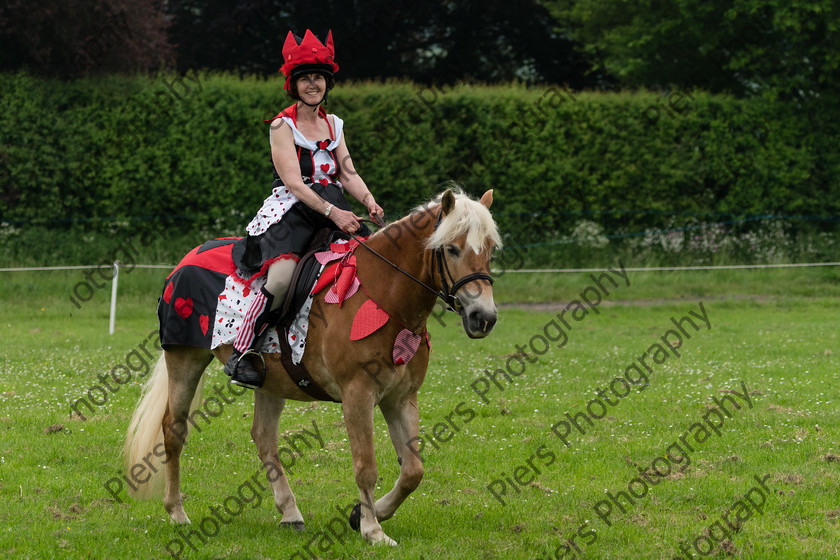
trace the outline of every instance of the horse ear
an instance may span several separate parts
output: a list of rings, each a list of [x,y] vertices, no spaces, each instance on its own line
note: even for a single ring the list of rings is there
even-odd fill
[[[442,212],[445,216],[454,208],[455,204],[455,197],[451,189],[446,190],[441,198],[441,206]]]
[[[488,210],[491,206],[493,201],[493,189],[489,189],[491,190],[486,191],[482,197],[481,197],[480,201]]]

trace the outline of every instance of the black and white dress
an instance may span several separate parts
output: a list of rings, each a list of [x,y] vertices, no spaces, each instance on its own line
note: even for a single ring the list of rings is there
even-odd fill
[[[248,235],[234,244],[232,255],[240,277],[247,283],[258,277],[265,275],[270,264],[281,259],[292,259],[297,261],[305,251],[316,231],[324,227],[338,229],[330,219],[301,202],[283,183],[275,169],[271,194],[246,228]],[[278,118],[283,120],[292,130],[303,182],[325,200],[338,208],[350,211],[351,207],[344,195],[342,184],[336,179],[340,172],[340,163],[334,155],[342,137],[343,121],[335,115],[327,115],[323,107],[319,107],[319,115],[325,119],[330,132],[330,138],[319,141],[309,140],[297,127],[297,105],[292,105],[267,122],[271,123]],[[367,236],[371,232],[362,224],[356,235]]]

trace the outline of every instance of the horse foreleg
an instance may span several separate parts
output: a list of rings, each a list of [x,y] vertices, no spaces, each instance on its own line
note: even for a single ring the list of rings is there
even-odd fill
[[[251,432],[251,436],[257,447],[259,457],[266,470],[266,475],[271,485],[274,497],[275,505],[282,515],[281,526],[291,527],[299,531],[304,531],[304,520],[297,506],[280,461],[278,452],[279,436],[279,418],[284,407],[285,400],[257,391],[255,397],[254,417]]]
[[[166,458],[166,483],[164,497],[164,505],[172,522],[180,524],[191,523],[184,510],[180,487],[180,456],[188,434],[188,418],[191,405],[204,370],[212,360],[212,356],[206,350],[195,348],[179,347],[165,351],[165,357],[168,374],[168,405],[162,421],[162,426]]]
[[[380,408],[387,422],[391,439],[400,464],[400,474],[392,490],[376,502],[375,511],[380,522],[389,519],[410,494],[419,486],[424,472],[420,457],[418,445],[419,415],[417,404],[417,394],[413,393],[404,399],[393,403],[380,403]]]
[[[359,529],[363,537],[372,544],[383,542],[394,547],[397,543],[385,534],[376,516],[374,493],[377,476],[377,470],[373,438],[373,411],[374,407],[372,393],[367,387],[354,389],[347,388],[342,393],[342,407],[346,429],[351,448],[355,478],[360,494],[360,510]]]

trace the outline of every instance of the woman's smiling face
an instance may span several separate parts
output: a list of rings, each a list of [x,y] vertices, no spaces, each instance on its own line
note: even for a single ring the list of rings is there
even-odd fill
[[[320,102],[326,89],[326,80],[322,73],[308,73],[302,75],[297,78],[296,84],[298,91],[299,98],[304,101],[310,104],[316,104]]]

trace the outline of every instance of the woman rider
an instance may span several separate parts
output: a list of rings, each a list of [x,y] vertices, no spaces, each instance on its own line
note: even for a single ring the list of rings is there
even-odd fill
[[[302,40],[289,32],[283,47],[283,63],[281,70],[286,79],[284,88],[295,103],[270,120],[270,144],[275,178],[272,192],[247,228],[248,235],[234,245],[233,256],[240,276],[249,283],[265,274],[266,280],[247,311],[234,342],[234,350],[224,368],[234,384],[254,389],[262,386],[264,379],[262,368],[254,368],[248,359],[240,359],[254,350],[263,333],[279,320],[279,310],[286,296],[295,266],[317,230],[326,227],[367,236],[369,232],[354,213],[344,195],[344,190],[365,206],[371,219],[382,218],[383,211],[353,166],[342,132],[344,122],[335,115],[328,115],[321,105],[334,84],[334,72],[339,69],[334,60],[334,49],[331,30],[325,45],[308,29]]]

